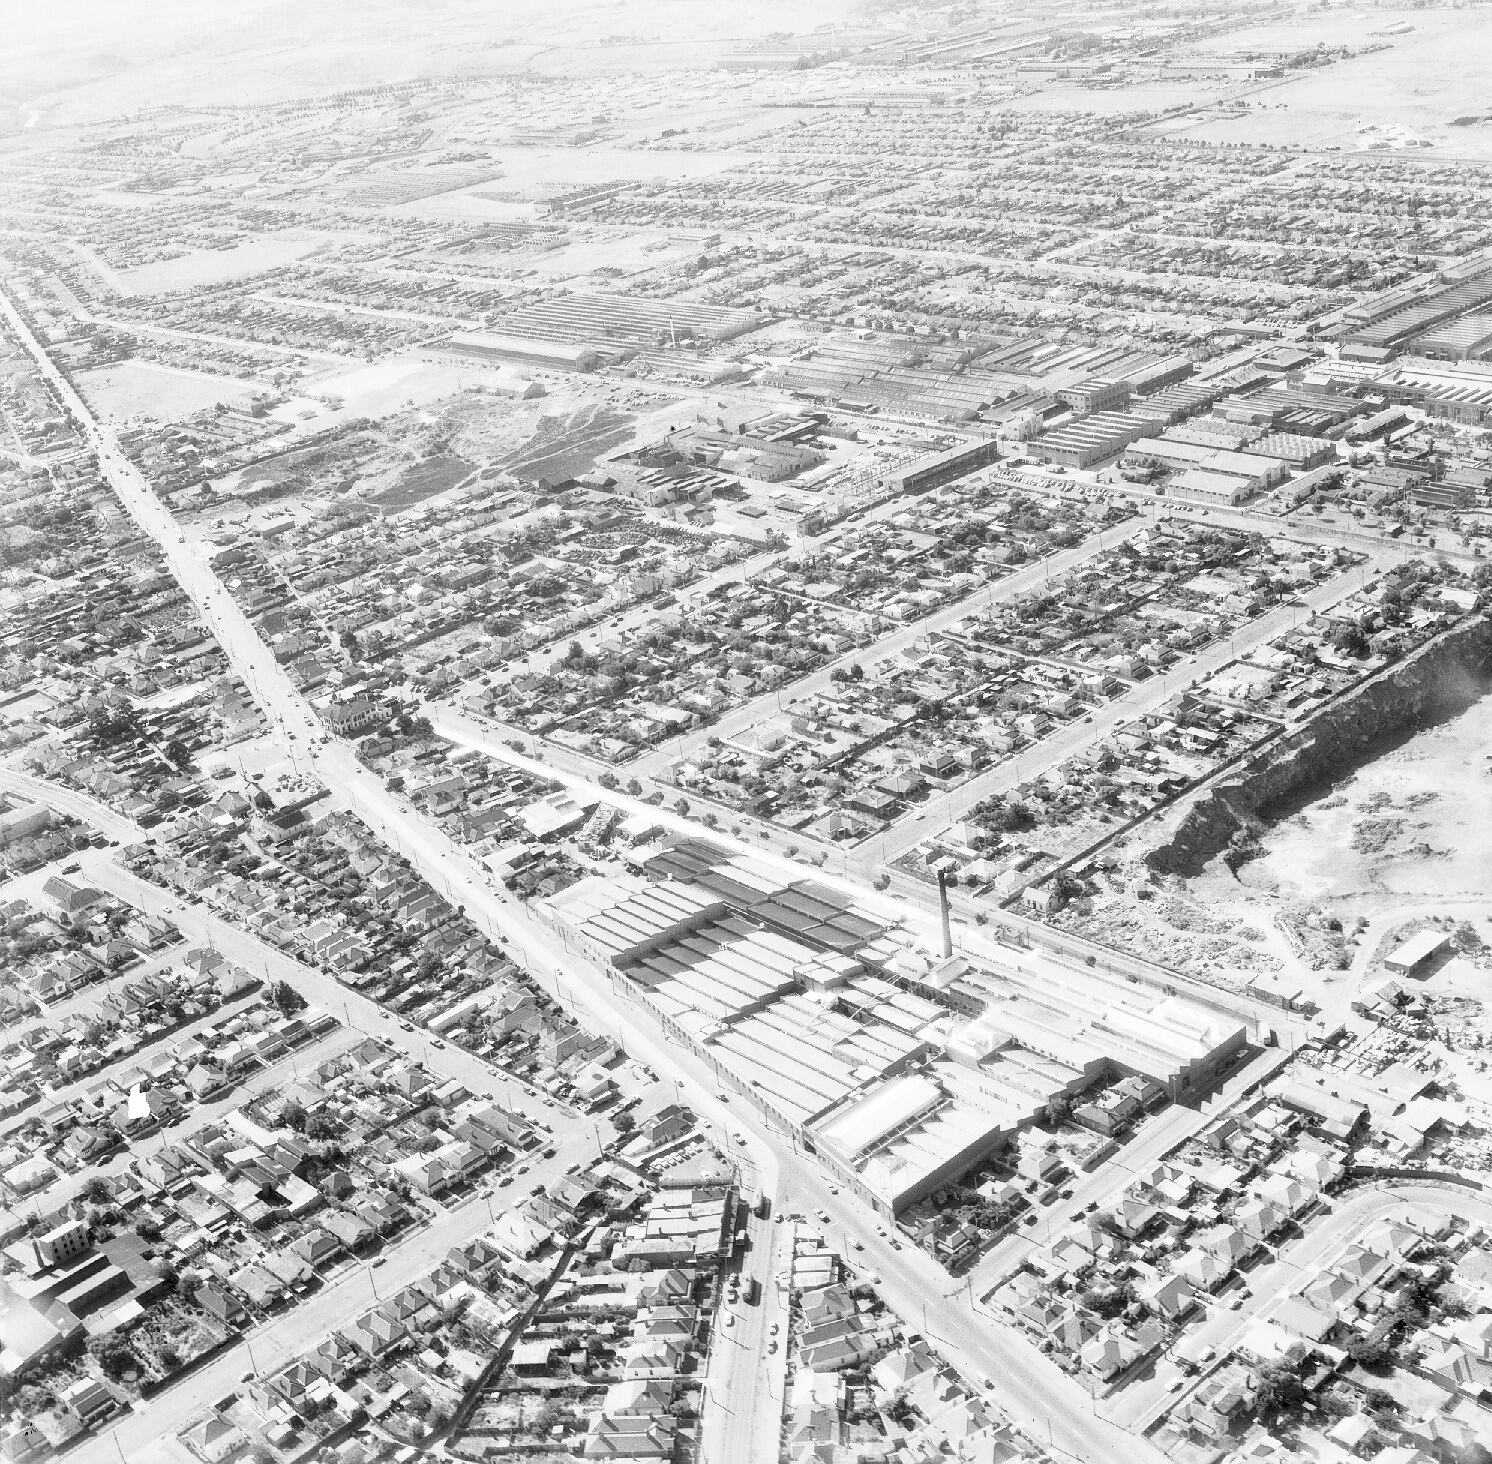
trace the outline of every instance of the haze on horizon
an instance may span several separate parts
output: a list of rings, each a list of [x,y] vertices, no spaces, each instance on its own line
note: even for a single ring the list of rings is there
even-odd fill
[[[22,108],[32,129],[89,123],[159,105],[258,104],[345,88],[522,68],[546,48],[588,46],[607,36],[625,35],[656,42],[664,54],[695,41],[707,46],[781,30],[799,32],[842,20],[863,7],[858,0],[763,0],[727,9],[691,0],[474,0],[349,0],[247,0],[234,4],[191,4],[184,0],[64,0],[42,7],[25,0],[0,2],[0,32],[9,38],[0,58],[0,109]]]

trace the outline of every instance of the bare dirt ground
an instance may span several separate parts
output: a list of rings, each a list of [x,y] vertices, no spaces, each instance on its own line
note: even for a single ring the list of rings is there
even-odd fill
[[[1354,916],[1376,914],[1398,903],[1455,898],[1486,898],[1492,905],[1492,700],[1489,696],[1447,722],[1419,734],[1362,769],[1265,835],[1265,855],[1242,868],[1239,881],[1246,889],[1333,903]]]
[[[1461,714],[1413,736],[1314,796],[1261,835],[1262,854],[1233,874],[1220,856],[1196,879],[1156,878],[1136,860],[1123,863],[1104,884],[1088,912],[1073,907],[1056,918],[1069,928],[1231,988],[1262,980],[1321,1003],[1336,983],[1359,984],[1381,970],[1381,954],[1417,924],[1471,920],[1492,937],[1484,916],[1492,914],[1492,696],[1485,696]]]
[[[231,405],[248,401],[261,386],[238,379],[132,360],[78,373],[78,387],[95,410],[117,422],[142,413],[160,421],[179,421],[219,402]]]

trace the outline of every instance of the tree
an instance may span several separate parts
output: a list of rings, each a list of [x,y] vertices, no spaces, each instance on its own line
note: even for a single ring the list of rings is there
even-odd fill
[[[168,741],[163,750],[163,754],[170,763],[179,769],[187,767],[191,760],[191,754],[185,743],[179,737]]]
[[[1455,926],[1452,936],[1452,941],[1458,951],[1465,953],[1480,951],[1484,946],[1484,942],[1479,934],[1469,922],[1461,922]]]
[[[1366,658],[1370,653],[1370,647],[1366,634],[1359,625],[1350,622],[1341,624],[1332,631],[1330,639],[1334,647],[1343,654],[1360,659]]]
[[[113,1192],[107,1181],[100,1176],[93,1176],[87,1182],[83,1190],[83,1197],[87,1202],[97,1205],[105,1205],[111,1202],[113,1198]]]
[[[117,1381],[137,1366],[137,1359],[126,1341],[118,1335],[110,1334],[95,1339],[89,1346],[90,1352],[106,1376]]]
[[[1364,1337],[1354,1336],[1348,1340],[1345,1350],[1352,1361],[1366,1368],[1375,1368],[1383,1366],[1391,1360],[1393,1353],[1387,1342],[1381,1337]]]
[[[282,1111],[281,1118],[284,1125],[298,1132],[304,1132],[307,1124],[307,1111],[300,1102],[292,1101],[287,1103]]]
[[[275,983],[272,987],[270,993],[271,1000],[283,1016],[289,1017],[306,1008],[309,1003],[288,983],[282,980]]]
[[[1296,1368],[1280,1363],[1262,1365],[1256,1374],[1258,1391],[1256,1402],[1257,1411],[1261,1418],[1272,1419],[1280,1414],[1293,1411],[1304,1402],[1306,1395],[1305,1387]]]

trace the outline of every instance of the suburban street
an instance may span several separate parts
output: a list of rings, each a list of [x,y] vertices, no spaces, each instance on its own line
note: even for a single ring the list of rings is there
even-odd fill
[[[830,689],[833,673],[869,659],[883,660],[896,655],[929,634],[941,631],[982,608],[1007,603],[1143,532],[1149,525],[1138,515],[1101,532],[1071,548],[1025,565],[1015,572],[906,625],[867,648],[847,652],[814,671],[741,704],[710,725],[681,735],[650,750],[624,768],[625,776],[658,777],[673,762],[690,757],[709,739],[728,739],[738,735],[784,706]]]
[[[1020,1226],[988,1252],[967,1276],[975,1296],[988,1301],[991,1286],[1022,1264],[1033,1252],[1044,1248],[1073,1220],[1082,1216],[1091,1204],[1103,1209],[1112,1206],[1134,1179],[1170,1151],[1197,1134],[1247,1090],[1265,1081],[1289,1056],[1276,1048],[1259,1051],[1218,1089],[1195,1107],[1173,1103],[1144,1121],[1136,1133],[1094,1171],[1071,1180],[1072,1197],[1035,1212],[1039,1223],[1034,1227]]]
[[[250,1331],[198,1369],[153,1396],[147,1405],[77,1447],[68,1456],[85,1464],[105,1464],[122,1456],[139,1464],[156,1464],[165,1445],[181,1460],[193,1458],[170,1438],[213,1401],[236,1390],[245,1372],[269,1373],[307,1350],[329,1332],[376,1306],[379,1301],[430,1272],[453,1247],[472,1239],[492,1225],[494,1215],[539,1186],[556,1182],[570,1167],[594,1157],[595,1144],[587,1128],[556,1136],[557,1153],[553,1159],[534,1158],[528,1173],[506,1188],[493,1192],[489,1181],[476,1195],[460,1200],[434,1217],[421,1220],[383,1250],[375,1263],[343,1261],[332,1279],[309,1299]]]
[[[784,1254],[785,1226],[752,1215],[748,1231],[752,1247],[745,1253],[739,1274],[741,1300],[723,1305],[713,1333],[705,1376],[702,1409],[701,1457],[711,1464],[752,1464],[775,1457],[782,1414],[788,1339],[788,1309],[775,1277],[791,1258]],[[747,1305],[746,1289],[754,1278],[761,1289],[758,1305]],[[730,1325],[723,1324],[727,1314],[733,1319]],[[768,1351],[773,1340],[777,1350]]]
[[[1431,1182],[1399,1183],[1389,1182],[1354,1191],[1336,1202],[1331,1215],[1313,1221],[1305,1236],[1275,1246],[1272,1259],[1245,1273],[1248,1294],[1237,1311],[1218,1299],[1208,1300],[1206,1320],[1187,1331],[1198,1347],[1211,1346],[1221,1358],[1256,1319],[1268,1320],[1281,1303],[1329,1265],[1350,1244],[1376,1223],[1391,1219],[1436,1230],[1447,1216],[1458,1216],[1492,1230],[1492,1198],[1471,1189]],[[1130,1428],[1144,1428],[1165,1408],[1176,1406],[1178,1391],[1171,1386],[1186,1375],[1169,1356],[1163,1356],[1150,1375],[1124,1389],[1113,1402],[1113,1416]]]
[[[1081,749],[1109,735],[1122,724],[1152,713],[1189,687],[1215,674],[1311,615],[1325,610],[1360,588],[1376,569],[1370,564],[1343,573],[1236,629],[1231,635],[1168,668],[1164,673],[1136,683],[1121,695],[1093,709],[1090,716],[1068,722],[1023,751],[974,778],[921,805],[884,832],[866,839],[855,851],[856,862],[866,868],[892,863],[922,840],[949,826],[980,801],[1009,791],[1052,770]]]
[[[19,769],[0,762],[0,790],[18,797],[46,804],[55,810],[79,821],[122,843],[136,843],[145,837],[145,831],[133,821],[113,811],[100,801],[80,792],[46,781]]]
[[[54,366],[2,291],[0,309],[93,441],[109,484],[139,525],[157,542],[170,568],[269,717],[344,806],[351,808],[414,863],[426,879],[460,903],[480,929],[503,940],[536,979],[592,1028],[616,1035],[632,1056],[676,1077],[703,1119],[743,1135],[762,1192],[779,1197],[779,1164],[792,1166],[796,1191],[806,1192],[833,1215],[846,1216],[846,1207],[808,1164],[779,1157],[781,1143],[747,1104],[738,1102],[725,1112],[714,1074],[689,1052],[672,1042],[618,992],[606,974],[568,953],[560,939],[492,885],[457,845],[426,820],[411,818],[377,777],[340,740],[322,744],[322,726],[195,546],[189,547],[170,514]],[[1027,1428],[1049,1432],[1052,1442],[1092,1464],[1133,1464],[1156,1458],[1151,1450],[1079,1406],[1081,1390],[1012,1330],[991,1326],[976,1314],[971,1298],[950,1299],[939,1292],[947,1278],[930,1258],[873,1245],[866,1235],[867,1255],[882,1266],[886,1299],[905,1317],[916,1316],[929,1296],[937,1335],[952,1361],[973,1376],[983,1372],[1006,1381],[998,1390],[1000,1405]],[[139,1416],[142,1429],[159,1439],[154,1405]],[[690,832],[715,837],[700,825]]]
[[[953,1281],[935,1260],[896,1234],[879,1234],[886,1222],[842,1190],[834,1194],[813,1161],[793,1151],[782,1156],[782,1203],[785,1211],[809,1214],[821,1208],[830,1216],[827,1237],[868,1272],[879,1276],[878,1291],[912,1330],[921,1330],[970,1384],[1027,1431],[1036,1442],[1069,1459],[1110,1464],[1159,1464],[1164,1456],[1146,1440],[1136,1438],[1097,1411],[1088,1392],[1041,1353],[1016,1328],[987,1315],[976,1305],[966,1281]],[[860,1239],[863,1251],[847,1246],[848,1235]]]

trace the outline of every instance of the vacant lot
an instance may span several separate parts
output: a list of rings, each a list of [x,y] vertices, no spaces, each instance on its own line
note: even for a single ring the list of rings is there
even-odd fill
[[[258,236],[228,249],[192,251],[176,258],[120,271],[118,277],[123,292],[130,295],[170,294],[250,277],[304,258],[337,237],[317,232],[296,230]]]
[[[1429,147],[1393,151],[1395,156],[1422,156],[1436,162],[1449,156],[1492,160],[1492,126],[1451,127],[1456,118],[1485,113],[1491,105],[1486,79],[1492,71],[1492,28],[1484,20],[1420,11],[1374,16],[1376,32],[1404,19],[1415,28],[1405,35],[1376,37],[1391,43],[1387,49],[1322,68],[1307,70],[1253,93],[1253,110],[1239,117],[1214,117],[1183,133],[1187,136],[1227,144],[1302,145],[1356,151],[1399,133],[1421,138]],[[1268,29],[1273,47],[1307,49],[1323,38],[1320,25],[1295,28],[1287,25]],[[1331,43],[1361,45],[1375,37],[1362,34],[1361,18],[1344,19]]]
[[[145,361],[127,361],[79,373],[77,380],[81,392],[95,410],[116,422],[142,413],[160,421],[177,421],[217,404],[240,404],[249,400],[259,388],[254,382],[180,369]]]
[[[370,497],[369,501],[389,510],[396,511],[414,506],[453,487],[474,470],[474,464],[460,457],[445,455],[430,458],[412,466],[400,476],[396,483]]]

